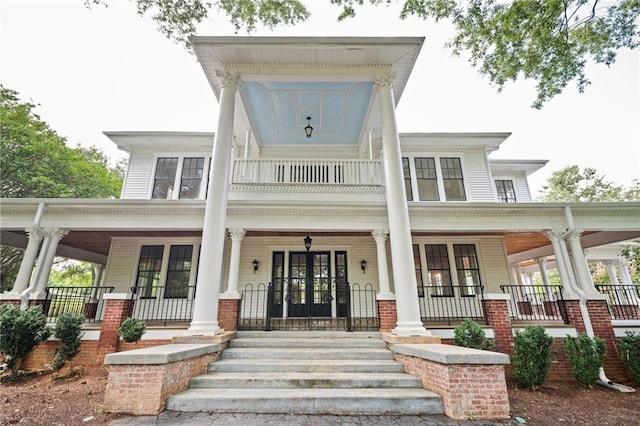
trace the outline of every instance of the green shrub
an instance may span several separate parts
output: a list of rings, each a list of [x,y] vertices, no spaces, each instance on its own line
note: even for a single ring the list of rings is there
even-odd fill
[[[119,335],[124,341],[129,342],[138,342],[141,338],[145,331],[146,327],[146,323],[142,320],[134,318],[127,318],[118,326],[117,330]]]
[[[20,368],[23,361],[33,349],[50,336],[51,331],[46,325],[46,318],[42,311],[41,307],[37,306],[22,310],[18,307],[11,304],[5,304],[0,307],[0,353],[11,372],[11,379],[15,378]]]
[[[629,369],[637,382],[640,383],[640,334],[636,334],[632,331],[626,331],[624,336],[619,339],[618,345],[620,356],[625,367]]]
[[[81,339],[84,334],[81,330],[84,319],[84,315],[67,312],[60,315],[57,320],[54,335],[61,343],[60,347],[56,351],[51,367],[53,370],[59,370],[64,366],[66,362],[70,362],[80,352]],[[70,371],[73,369],[70,365]]]
[[[599,374],[599,369],[603,366],[606,348],[604,340],[596,336],[592,338],[585,333],[582,333],[576,338],[568,336],[563,340],[563,345],[572,366],[572,374],[580,384],[591,387],[597,381]]]
[[[551,364],[551,346],[553,342],[553,338],[546,334],[545,329],[541,326],[528,326],[524,330],[516,332],[514,338],[515,347],[512,357],[513,370],[514,376],[521,385],[535,389],[543,384]]]
[[[493,348],[493,345],[491,341],[487,339],[484,331],[479,324],[470,319],[465,318],[461,324],[454,329],[454,341],[456,345],[466,347],[478,349],[489,350]]]

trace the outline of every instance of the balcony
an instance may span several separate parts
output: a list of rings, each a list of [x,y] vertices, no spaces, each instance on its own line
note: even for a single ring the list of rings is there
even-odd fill
[[[264,185],[334,186],[357,186],[361,187],[368,186],[382,187],[383,183],[382,171],[380,161],[376,160],[361,160],[357,159],[337,160],[306,160],[302,159],[290,160],[258,159],[235,159],[232,175],[232,184],[244,185],[249,184]]]

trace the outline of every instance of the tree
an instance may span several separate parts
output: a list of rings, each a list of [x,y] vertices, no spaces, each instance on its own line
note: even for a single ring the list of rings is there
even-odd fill
[[[65,138],[61,137],[34,113],[35,104],[20,101],[17,92],[0,85],[0,153],[0,198],[115,198],[119,196],[123,177],[121,163],[113,168],[109,167],[106,155],[96,147],[67,147]],[[0,291],[10,289],[17,274],[22,257],[22,252],[12,247],[0,246]]]
[[[599,0],[466,0],[403,0],[400,19],[415,16],[426,20],[451,21],[456,33],[447,45],[456,56],[468,51],[471,64],[494,85],[501,90],[507,82],[522,78],[536,81],[537,97],[531,106],[538,108],[559,93],[574,79],[581,93],[589,83],[584,69],[588,61],[610,65],[615,62],[617,51],[622,48],[636,49],[640,44],[640,35],[637,19],[640,14],[640,0],[621,0],[606,2]],[[277,26],[304,23],[311,13],[302,0],[136,0],[138,14],[151,16],[163,34],[170,39],[188,45],[188,37],[194,34],[197,25],[215,13],[225,13],[238,30],[243,29],[250,33],[259,24],[271,29]],[[392,0],[330,0],[330,4],[340,6],[339,20],[355,17],[357,6],[389,4]],[[109,0],[85,0],[85,4],[107,4]]]
[[[547,180],[547,184],[542,187],[540,201],[547,202],[600,202],[623,201],[640,201],[640,181],[635,180],[630,188],[607,181],[596,169],[588,167],[582,169],[577,165],[572,165],[552,173],[551,177]]]

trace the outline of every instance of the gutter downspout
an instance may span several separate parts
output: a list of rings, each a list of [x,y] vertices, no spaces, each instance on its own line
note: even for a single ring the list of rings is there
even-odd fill
[[[37,280],[32,278],[30,285],[24,290],[20,294],[20,302],[21,300],[20,309],[25,311],[29,305],[29,295],[33,290],[36,284]],[[33,226],[39,228],[46,205],[46,203],[40,202],[34,219]],[[45,245],[43,241],[41,250],[45,249]]]
[[[585,328],[586,333],[592,340],[595,336],[587,306],[587,295],[582,288],[569,280],[568,283],[572,290],[579,295],[579,306]],[[600,366],[599,371],[599,377],[597,383],[608,388],[620,391],[621,392],[635,392],[634,388],[611,381],[606,375],[603,366]],[[565,240],[567,236],[576,230],[574,221],[571,210],[569,206],[565,206],[564,209],[566,219],[569,227],[562,235],[561,239]]]

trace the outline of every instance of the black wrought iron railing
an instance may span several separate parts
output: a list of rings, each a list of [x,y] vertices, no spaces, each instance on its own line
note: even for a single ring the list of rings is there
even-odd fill
[[[241,294],[240,311],[238,321],[238,330],[314,330],[377,331],[379,327],[374,287],[370,284],[349,284],[346,280],[323,278],[308,279],[304,278],[284,278],[274,283],[253,285],[247,284]]]
[[[434,323],[451,325],[468,318],[478,322],[486,322],[482,304],[484,297],[484,288],[480,285],[474,286],[423,286],[418,289],[421,318],[425,324]]]
[[[105,303],[102,296],[106,293],[111,293],[115,287],[48,287],[46,290],[46,299],[43,308],[43,310],[49,322],[55,322],[60,315],[64,313],[71,313],[83,315],[86,323],[93,323],[101,321],[104,311]]]
[[[569,322],[566,314],[563,298],[561,285],[537,285],[533,286],[513,285],[501,285],[500,288],[503,293],[511,295],[508,304],[509,312],[510,316],[513,321],[561,321],[566,324]]]
[[[594,286],[601,293],[607,296],[609,312],[612,319],[640,319],[640,285],[634,284],[627,285],[603,284],[598,284]]]
[[[195,298],[195,286],[148,286],[146,287],[132,287],[131,290],[134,303],[132,317],[140,319],[152,324],[156,323],[163,325],[170,323],[175,323],[190,322],[192,318]]]

